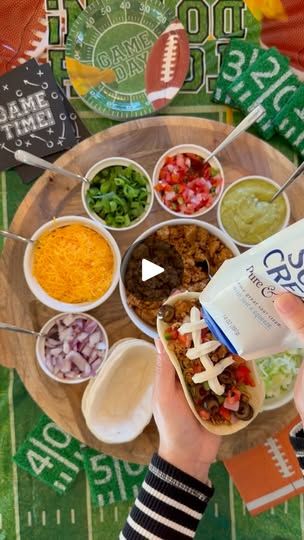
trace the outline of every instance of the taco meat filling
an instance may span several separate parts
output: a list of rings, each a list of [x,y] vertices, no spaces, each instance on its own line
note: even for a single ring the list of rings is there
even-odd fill
[[[127,265],[125,282],[128,304],[143,321],[153,327],[156,326],[157,313],[164,299],[169,297],[172,291],[176,289],[201,292],[209,282],[208,272],[206,266],[206,259],[209,263],[211,276],[218,270],[224,261],[233,257],[231,250],[218,238],[203,228],[195,225],[186,224],[180,225],[163,226],[150,236],[141,242],[139,246],[133,250]],[[141,280],[141,266],[143,257],[160,266],[165,266],[166,272],[149,280],[148,285]],[[182,265],[182,279],[175,283],[174,278],[180,261],[173,259],[169,265],[168,260],[164,263],[164,251],[168,252],[170,245],[174,249],[171,251],[177,253]],[[166,277],[167,282],[163,282]]]
[[[201,311],[201,307],[198,300],[178,300],[174,306],[164,305],[159,309],[159,317],[168,324],[165,334],[169,349],[173,351],[179,362],[185,380],[193,400],[196,409],[201,418],[215,424],[221,424],[232,425],[238,420],[248,421],[253,417],[254,413],[253,409],[249,402],[251,394],[250,388],[255,386],[249,367],[243,359],[235,355],[231,356],[227,348],[221,344],[214,350],[206,355],[212,362],[212,368],[226,359],[231,359],[231,364],[218,375],[217,379],[222,389],[221,395],[214,392],[210,387],[211,381],[196,383],[192,380],[195,375],[206,371],[200,358],[189,359],[189,349],[194,350],[193,332],[182,333],[178,332],[185,323],[190,323],[190,314],[193,307]],[[215,341],[214,337],[208,328],[202,328],[200,336],[200,344]]]

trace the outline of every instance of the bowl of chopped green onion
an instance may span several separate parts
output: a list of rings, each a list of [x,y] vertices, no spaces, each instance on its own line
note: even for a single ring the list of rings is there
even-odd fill
[[[93,219],[100,222],[109,230],[128,230],[137,226],[149,215],[152,207],[154,198],[151,178],[142,166],[130,159],[121,157],[114,157],[105,159],[97,163],[89,169],[86,176],[91,182],[82,184],[82,201],[87,214]]]

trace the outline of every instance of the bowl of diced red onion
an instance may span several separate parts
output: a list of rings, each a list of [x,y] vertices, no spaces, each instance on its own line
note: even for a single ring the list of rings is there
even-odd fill
[[[102,325],[93,316],[86,314],[78,314],[62,313],[55,316],[46,323],[41,330],[41,336],[37,337],[36,348],[36,354],[39,365],[46,374],[53,379],[59,382],[70,384],[81,383],[88,380],[96,375],[100,369],[108,353],[108,340],[106,332]]]
[[[206,148],[192,144],[183,144],[171,148],[162,155],[155,166],[153,174],[153,184],[156,197],[160,205],[169,213],[179,217],[197,217],[201,216],[214,208],[219,201],[223,192],[224,186],[224,173],[221,164],[215,157],[208,161],[208,157],[211,153]]]

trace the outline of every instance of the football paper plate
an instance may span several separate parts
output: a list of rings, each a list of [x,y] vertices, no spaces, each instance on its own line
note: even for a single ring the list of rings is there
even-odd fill
[[[66,52],[66,64],[72,85],[78,94],[90,108],[102,115],[119,121],[151,114],[169,103],[175,96],[182,86],[188,71],[190,55],[186,31],[178,19],[174,19],[173,13],[158,0],[141,1],[137,0],[95,0],[76,20],[67,39]]]

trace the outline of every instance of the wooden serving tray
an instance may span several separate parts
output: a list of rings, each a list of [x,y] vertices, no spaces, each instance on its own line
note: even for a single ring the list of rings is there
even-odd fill
[[[173,117],[154,117],[121,124],[93,136],[69,151],[57,161],[59,165],[83,174],[97,161],[107,157],[125,156],[140,162],[151,174],[157,160],[164,151],[177,144],[192,143],[212,149],[232,130],[231,126],[203,119],[177,116]],[[35,339],[30,336],[1,332],[0,337],[0,362],[7,367],[15,367],[29,393],[45,413],[62,428],[81,441],[105,453],[122,459],[139,463],[147,463],[158,445],[158,434],[153,421],[137,439],[127,444],[111,445],[101,443],[88,430],[81,412],[81,400],[86,384],[68,385],[57,383],[46,376],[39,367],[35,358]],[[73,214],[84,215],[80,195],[81,185],[77,181],[46,171],[35,184],[19,207],[11,226],[11,231],[30,237],[35,230],[53,217]],[[23,273],[23,263],[24,245],[7,239],[0,262],[0,320],[21,326],[39,330],[46,321],[55,313],[38,302],[27,287]],[[220,154],[227,185],[242,176],[255,174],[267,176],[281,184],[295,168],[290,161],[268,144],[249,134],[245,134]],[[292,403],[276,411],[262,413],[243,431],[224,438],[219,458],[226,458],[263,442],[268,437],[287,425],[297,414]],[[140,333],[128,318],[121,304],[118,289],[108,301],[92,312],[104,325],[109,335],[110,344],[124,337],[147,337]],[[140,233],[157,223],[171,218],[155,201],[152,213],[144,223],[129,232],[119,232],[114,234],[123,253]],[[299,180],[288,191],[292,209],[292,219],[297,220],[304,217],[304,187]],[[216,225],[216,211],[211,211],[204,219]]]

